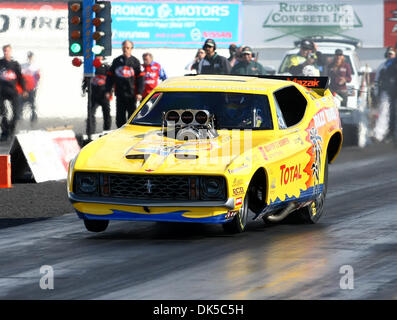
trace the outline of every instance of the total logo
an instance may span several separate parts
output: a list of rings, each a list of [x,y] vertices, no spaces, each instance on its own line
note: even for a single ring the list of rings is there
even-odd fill
[[[281,185],[286,185],[302,178],[301,171],[301,164],[289,167],[287,167],[284,165],[280,166],[281,174]]]

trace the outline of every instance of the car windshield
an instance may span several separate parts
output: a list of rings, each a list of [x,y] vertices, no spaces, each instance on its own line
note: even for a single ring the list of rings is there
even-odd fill
[[[185,109],[200,110],[205,110],[214,115],[215,129],[273,129],[268,97],[262,94],[231,93],[227,92],[162,92],[160,93],[155,93],[142,107],[132,120],[130,124],[139,125],[162,126],[163,114],[171,110],[181,110]]]
[[[286,55],[285,57],[281,64],[279,71],[279,73],[287,73],[289,72],[288,69],[290,65],[290,60],[292,56],[296,56],[294,55],[296,54]],[[332,63],[334,56],[334,54],[327,54],[323,53],[324,60],[327,61],[327,66]],[[353,68],[350,56],[346,55],[344,55],[345,59],[345,63],[346,62],[350,65],[352,73],[352,76],[355,72],[355,69]],[[325,72],[320,75],[328,76],[327,75],[327,67],[325,71]]]

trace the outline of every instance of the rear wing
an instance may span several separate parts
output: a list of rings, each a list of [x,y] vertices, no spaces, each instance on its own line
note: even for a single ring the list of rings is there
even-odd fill
[[[329,83],[329,78],[325,76],[311,77],[307,76],[273,75],[259,75],[255,77],[267,79],[283,80],[286,81],[291,81],[310,89],[314,91],[318,94],[322,96],[324,95],[326,89],[328,89]]]

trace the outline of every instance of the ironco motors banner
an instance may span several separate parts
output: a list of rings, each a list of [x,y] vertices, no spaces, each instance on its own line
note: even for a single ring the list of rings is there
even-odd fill
[[[135,47],[168,47],[195,48],[203,43],[206,38],[213,38],[219,47],[227,47],[232,43],[241,44],[242,4],[241,0],[227,1],[194,0],[192,1],[128,1],[112,2],[112,13],[113,47],[120,47],[122,42],[126,39],[133,40]]]
[[[310,36],[343,37],[347,39],[361,40],[364,47],[383,47],[384,15],[384,4],[382,0],[364,0],[360,1],[344,0],[339,1],[325,0],[314,1],[302,0],[294,0],[290,1],[245,1],[243,15],[244,19],[243,38],[244,43],[256,47],[291,47],[295,39]]]

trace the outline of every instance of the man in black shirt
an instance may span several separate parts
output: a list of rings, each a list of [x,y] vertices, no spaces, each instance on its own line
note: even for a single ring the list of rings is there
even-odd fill
[[[89,119],[87,119],[87,133],[95,133],[96,127],[95,113],[98,106],[102,106],[103,118],[103,130],[105,131],[110,130],[111,126],[110,105],[109,100],[106,96],[106,77],[110,67],[109,65],[103,62],[103,56],[99,56],[95,57],[102,63],[100,67],[96,67],[95,74],[91,81],[91,110]],[[85,78],[83,82],[82,89],[84,93],[87,90],[88,84],[87,78]]]
[[[13,135],[15,130],[16,124],[19,119],[21,110],[21,103],[17,88],[18,84],[22,90],[22,93],[25,98],[28,95],[26,91],[24,80],[22,76],[20,64],[16,61],[12,60],[12,49],[10,45],[5,45],[3,48],[4,57],[0,61],[0,107],[1,127],[2,131],[0,140],[4,141]],[[6,99],[11,102],[13,115],[9,122],[7,118],[7,111],[4,103]]]
[[[106,82],[106,98],[110,98],[113,87],[115,87],[116,105],[116,124],[118,128],[124,125],[128,119],[136,109],[136,103],[141,101],[144,87],[144,70],[139,60],[131,54],[133,47],[133,43],[126,39],[122,44],[123,55],[120,56],[114,59],[107,75]]]
[[[206,54],[205,58],[201,60],[198,69],[198,74],[230,74],[231,68],[229,61],[225,57],[221,56],[216,53],[216,45],[214,39],[207,39],[203,46],[204,51],[205,49]]]

